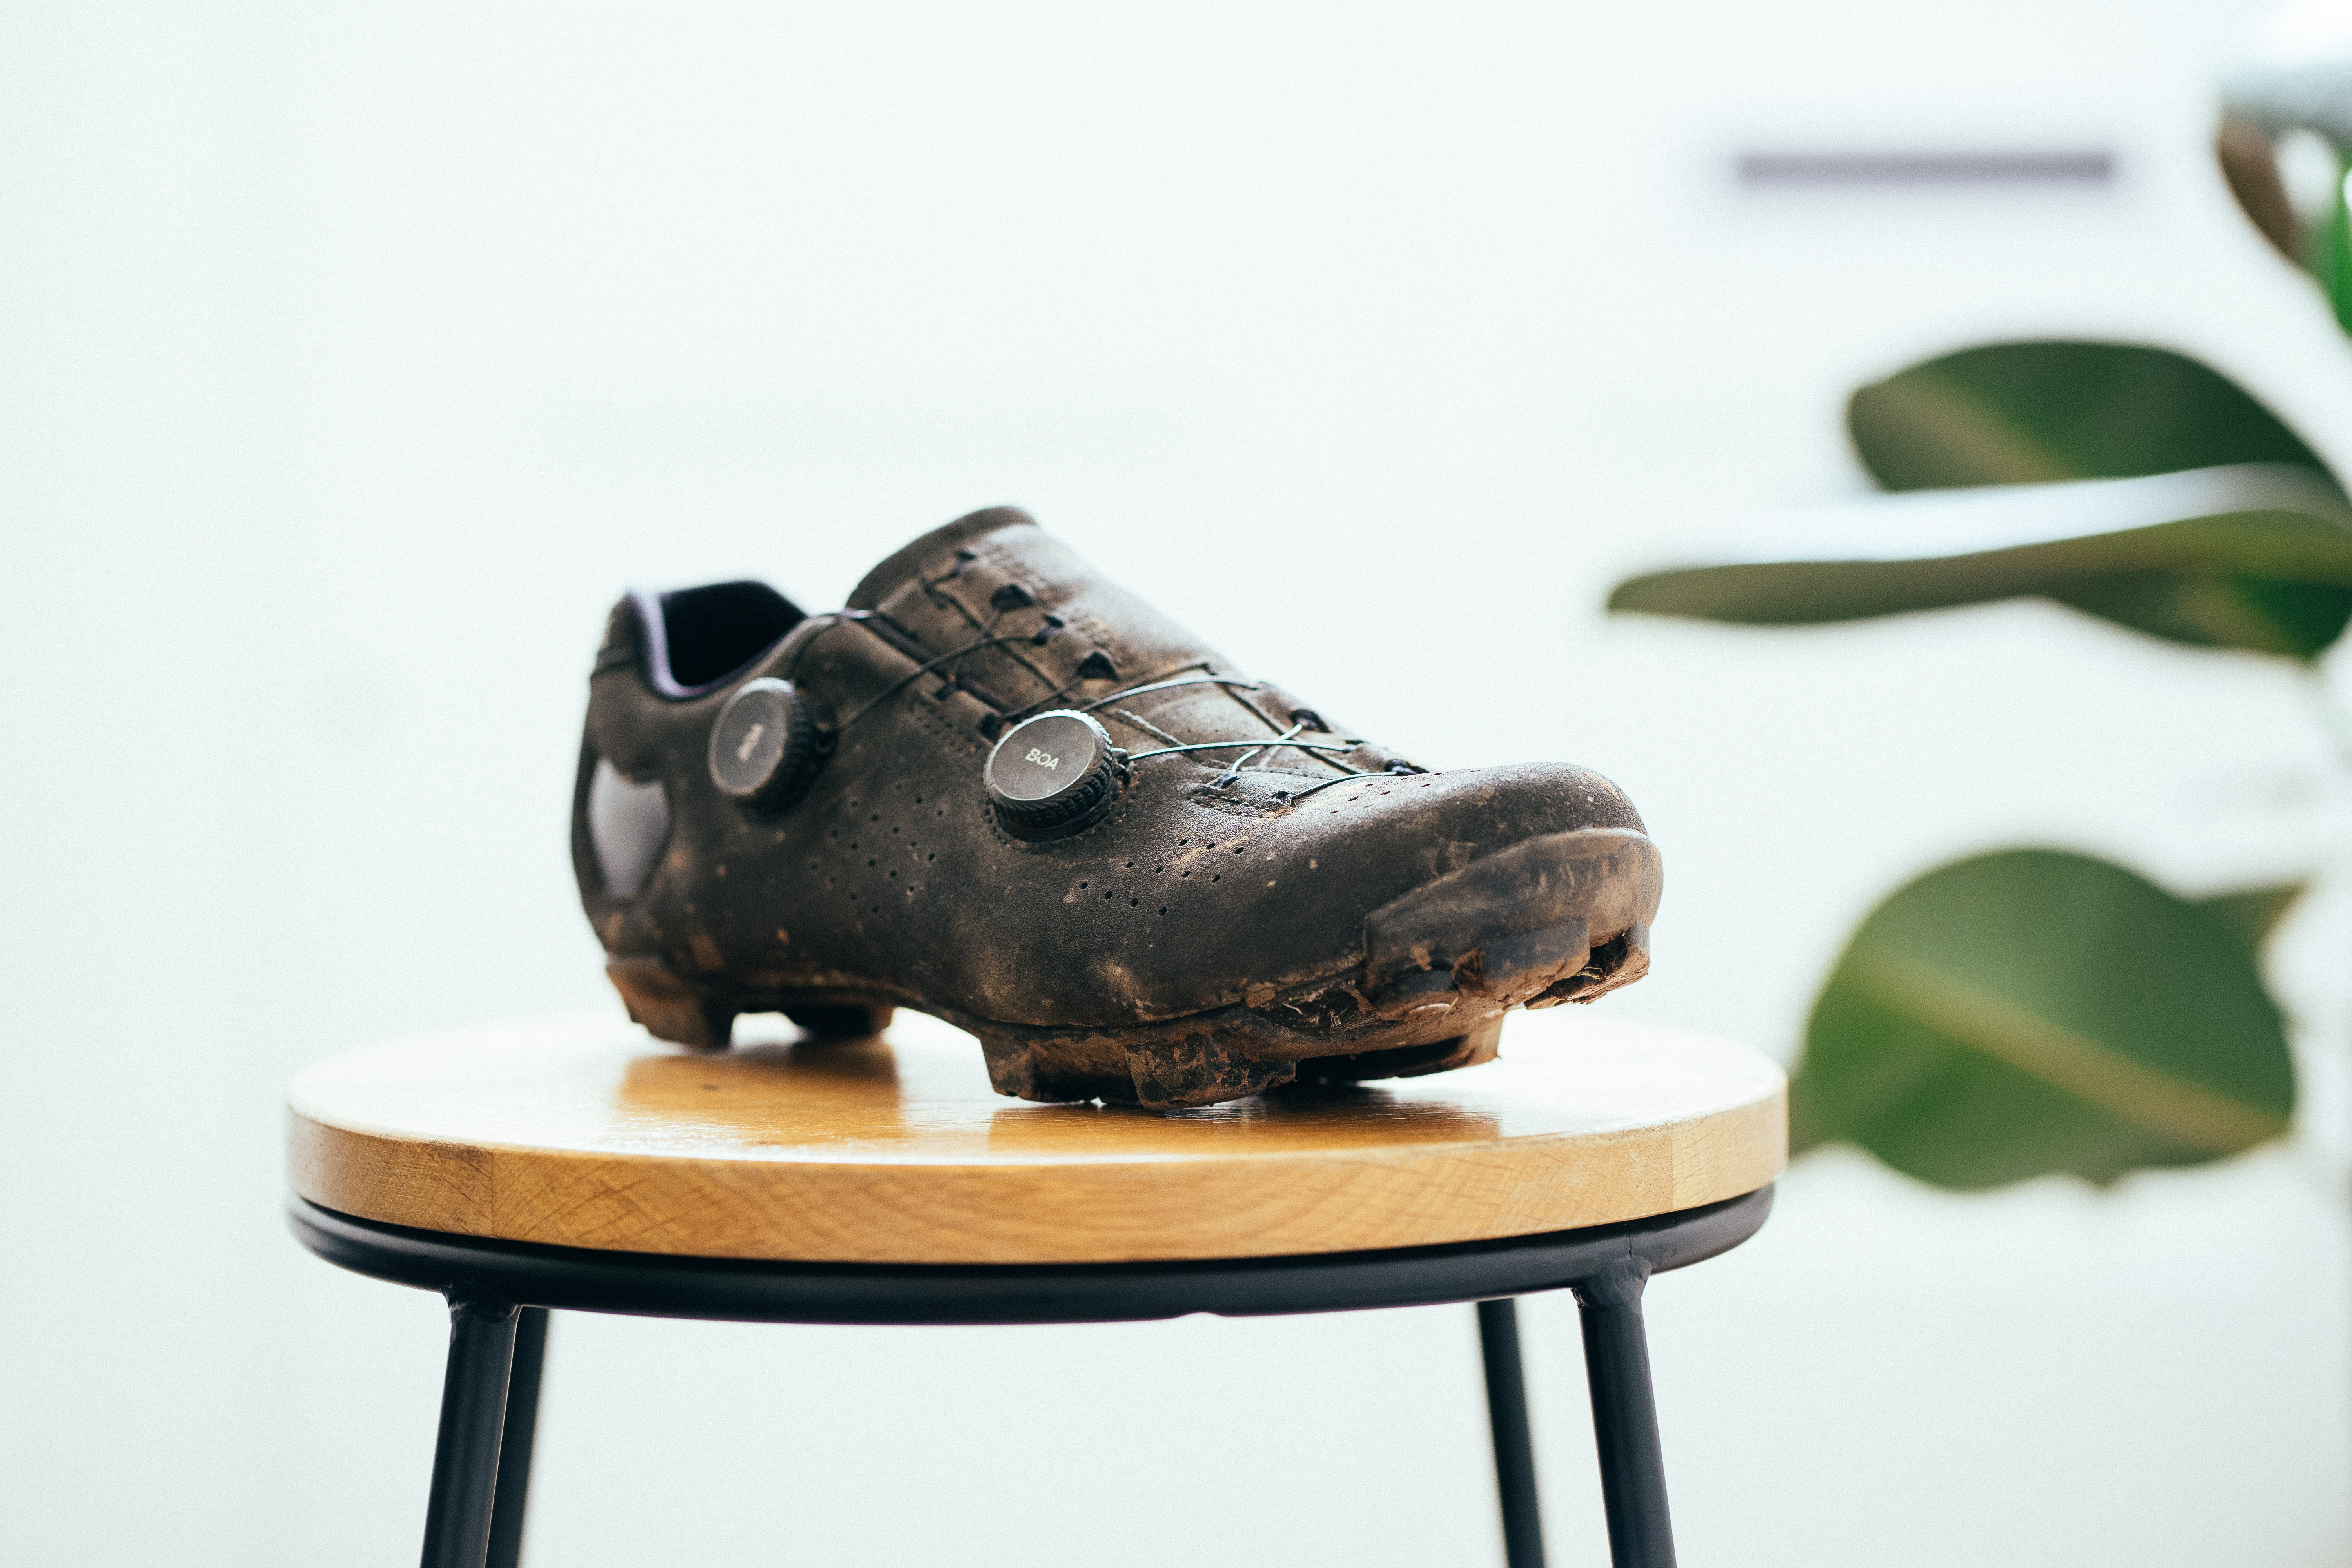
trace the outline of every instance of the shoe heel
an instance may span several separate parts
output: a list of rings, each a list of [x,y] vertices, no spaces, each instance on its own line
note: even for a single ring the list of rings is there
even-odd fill
[[[1132,1083],[1125,1055],[1115,1045],[1100,1040],[1069,1041],[1013,1027],[992,1026],[983,1020],[958,1020],[980,1040],[993,1090],[1001,1095],[1042,1103],[1072,1103],[1101,1099],[1115,1102],[1132,1099]]]
[[[625,1003],[630,1018],[658,1038],[698,1049],[720,1050],[730,1044],[735,1008],[703,997],[672,972],[659,957],[639,955],[611,958],[605,971]]]

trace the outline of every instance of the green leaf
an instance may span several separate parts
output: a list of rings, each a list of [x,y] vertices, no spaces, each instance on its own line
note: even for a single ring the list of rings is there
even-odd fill
[[[2215,916],[2238,931],[2250,949],[2257,951],[2307,888],[2307,883],[2298,883],[2247,889],[2195,900],[2196,905]]]
[[[2347,212],[2345,174],[2339,172],[2326,216],[2315,226],[2307,246],[2308,268],[2326,295],[2340,326],[2352,330],[2352,212]]]
[[[2309,513],[2267,510],[2228,513],[2075,539],[1920,560],[1827,560],[1723,564],[1643,574],[1621,583],[1608,600],[1610,610],[1676,616],[1753,625],[1817,624],[2025,596],[2044,596],[2152,636],[2195,646],[2231,647],[2311,660],[2334,642],[2352,618],[2352,529]]]
[[[1855,933],[1816,1005],[1790,1097],[1798,1147],[1835,1140],[1858,1143],[1895,1168],[1942,1186],[1974,1190],[2062,1171],[2104,1184],[2136,1168],[2200,1164],[2284,1133],[2294,1105],[2294,1082],[2280,1012],[2264,989],[2241,928],[2210,907],[2173,897],[2121,867],[2068,853],[2016,850],[1966,860],[1923,876],[1880,906]]]
[[[2347,73],[2340,49],[2323,45],[2293,57],[2266,58],[2231,72],[2221,84],[2226,113],[2216,144],[2226,181],[2250,219],[2283,253],[2313,273],[2341,325],[2352,331],[2352,211],[2347,207],[2345,150],[2352,147],[2352,100],[2344,90]],[[2336,155],[2327,207],[2321,214],[2296,216],[2279,173],[2273,138],[2296,129],[2318,132]]]
[[[1853,394],[1847,424],[1857,454],[1882,488],[1895,490],[2140,476],[2239,463],[2293,463],[2327,471],[2310,448],[2259,402],[2221,374],[2177,353],[2146,346],[2084,342],[2027,342],[1980,346],[1926,362]]]

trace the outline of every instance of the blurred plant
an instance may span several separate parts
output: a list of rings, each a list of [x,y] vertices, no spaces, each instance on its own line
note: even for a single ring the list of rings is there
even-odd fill
[[[2327,298],[2340,324],[2352,331],[2352,216],[2347,205],[2347,151],[2352,145],[2352,35],[2322,41],[2319,48],[2288,47],[2224,84],[2225,112],[2216,146],[2224,177],[2246,216],[2281,254],[2310,272]]]
[[[1795,1148],[1845,1140],[1912,1175],[1951,1188],[1982,1188],[2060,1171],[2104,1184],[2135,1169],[2207,1163],[2284,1132],[2296,1092],[2281,1011],[2259,973],[2258,949],[2301,887],[2265,888],[2202,901],[2176,897],[2126,868],[2078,854],[2034,848],[1980,856],[1929,872],[1892,895],[1855,931],[1816,1001],[1790,1092]],[[1881,488],[1892,491],[2127,479],[2138,517],[2045,536],[2032,529],[1952,552],[1888,555],[1884,542],[1835,559],[1738,562],[1650,574],[1620,584],[1611,609],[1755,625],[1823,624],[2023,596],[2043,596],[2149,637],[2283,658],[2317,689],[2316,662],[2352,621],[2352,506],[2319,457],[2269,409],[2214,370],[2159,347],[2087,342],[2032,342],[1964,348],[1854,392],[1846,416],[1854,450]],[[2342,148],[2352,145],[2352,62],[2325,72],[2250,79],[2234,88],[2218,146],[2224,174],[2249,217],[2288,256],[2308,268],[2352,329],[2352,245]],[[2315,131],[2326,145],[2328,200],[2296,206],[2277,167],[2277,139]],[[2077,507],[2125,487],[2072,487]]]

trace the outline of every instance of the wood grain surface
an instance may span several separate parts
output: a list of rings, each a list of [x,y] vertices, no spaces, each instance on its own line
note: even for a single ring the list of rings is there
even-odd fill
[[[438,1231],[593,1248],[750,1258],[908,1263],[1022,1263],[1229,1258],[1380,1248],[1522,1235],[1643,1217],[1743,1194],[1775,1179],[1786,1159],[1785,1078],[1769,1059],[1735,1044],[1563,1008],[1510,1017],[1501,1061],[1443,1075],[1174,1112],[1022,1103],[992,1093],[977,1043],[941,1023],[902,1012],[886,1039],[761,1046],[709,1056],[663,1046],[627,1023],[596,1018],[511,1026],[388,1043],[333,1058],[301,1073],[289,1089],[289,1178],[302,1198],[364,1218]]]

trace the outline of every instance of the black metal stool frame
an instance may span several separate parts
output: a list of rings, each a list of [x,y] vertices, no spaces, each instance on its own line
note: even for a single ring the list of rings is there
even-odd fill
[[[604,1251],[471,1237],[379,1224],[291,1199],[289,1218],[299,1239],[320,1258],[368,1276],[444,1293],[453,1324],[423,1552],[423,1568],[515,1568],[519,1556],[549,1311],[552,1309],[724,1321],[856,1324],[985,1324],[1142,1321],[1203,1312],[1239,1317],[1476,1301],[1508,1568],[1541,1568],[1544,1557],[1513,1297],[1570,1288],[1578,1299],[1611,1549],[1614,1568],[1673,1568],[1675,1557],[1641,1302],[1649,1275],[1702,1261],[1747,1240],[1769,1214],[1771,1187],[1722,1203],[1622,1224],[1450,1246],[1226,1260],[1058,1265],[883,1265],[765,1262]]]

